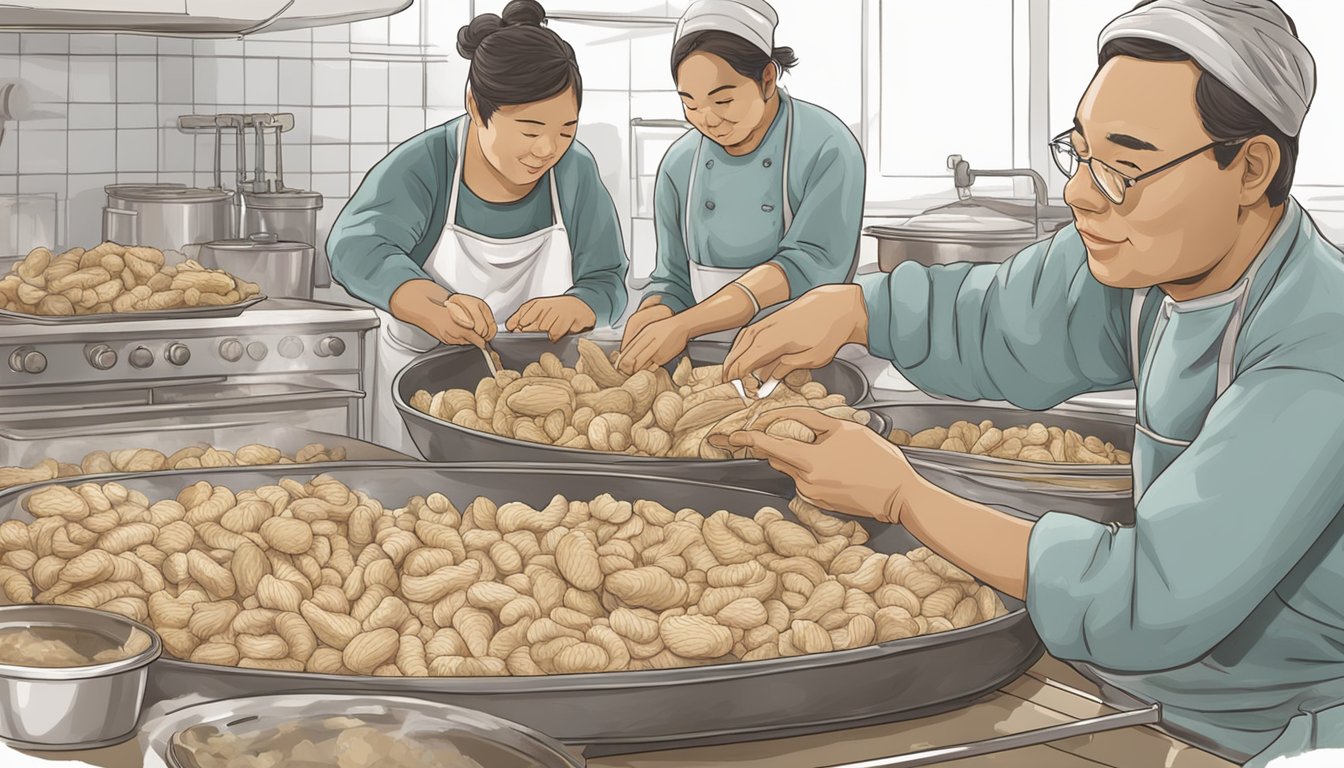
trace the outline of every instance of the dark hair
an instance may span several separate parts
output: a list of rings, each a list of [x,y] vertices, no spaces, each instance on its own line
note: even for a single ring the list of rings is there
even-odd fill
[[[536,102],[552,97],[572,87],[578,104],[582,104],[582,80],[573,48],[556,33],[545,26],[547,12],[536,0],[511,0],[500,15],[490,13],[477,16],[467,25],[460,28],[457,37],[457,50],[461,56],[471,61],[468,82],[482,121],[487,125],[498,107]]]
[[[1196,104],[1204,130],[1213,140],[1228,141],[1261,135],[1271,137],[1280,149],[1280,165],[1266,192],[1271,206],[1279,206],[1287,200],[1291,190],[1299,148],[1298,136],[1288,136],[1266,116],[1216,77],[1202,69],[1196,88]],[[1119,38],[1106,44],[1099,53],[1099,67],[1117,55],[1148,61],[1192,61],[1193,57],[1173,46],[1142,38]],[[1220,168],[1227,168],[1241,149],[1241,145],[1215,147],[1213,151]],[[1288,18],[1290,30],[1296,36],[1296,25]],[[1152,0],[1146,0],[1135,7],[1147,6]]]
[[[791,70],[799,61],[790,47],[776,47],[769,56],[756,46],[740,36],[720,31],[704,31],[691,34],[676,43],[671,55],[671,70],[674,81],[681,64],[694,52],[702,51],[722,58],[738,73],[753,80],[759,84],[763,82],[765,69],[772,63],[778,65],[782,73]]]

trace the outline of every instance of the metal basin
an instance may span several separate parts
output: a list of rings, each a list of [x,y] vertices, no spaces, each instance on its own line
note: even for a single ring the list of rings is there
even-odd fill
[[[410,407],[409,400],[420,388],[432,392],[455,388],[474,390],[478,382],[489,374],[479,349],[456,347],[430,353],[415,360],[398,374],[393,384],[397,406],[411,436],[423,456],[430,461],[489,461],[586,462],[627,465],[633,470],[714,482],[730,482],[737,486],[784,493],[792,491],[793,481],[770,468],[765,461],[650,458],[544,445],[469,429],[433,417]],[[519,370],[549,350],[571,367],[578,359],[576,339],[566,339],[554,345],[542,336],[499,336],[491,344],[508,368]],[[868,399],[868,383],[862,372],[850,362],[837,360],[811,374],[832,393],[843,394],[852,406]],[[692,342],[686,350],[696,365],[722,363],[732,345],[719,342]],[[619,348],[619,342],[593,340],[607,352]]]
[[[468,678],[407,678],[338,676],[239,669],[160,659],[151,670],[146,703],[175,699],[173,709],[218,699],[287,693],[401,695],[466,707],[517,722],[568,743],[588,745],[589,755],[792,736],[912,718],[961,707],[1017,677],[1040,657],[1040,644],[1022,602],[1001,594],[1008,614],[974,626],[849,650],[764,661],[678,669],[528,677]],[[208,470],[118,477],[117,482],[152,499],[171,498],[185,487],[201,480],[239,492],[290,477],[303,481],[320,472],[363,491],[392,508],[413,496],[438,491],[463,506],[476,495],[541,505],[557,493],[580,500],[608,492],[621,499],[653,499],[673,509],[690,508],[707,515],[719,510],[749,516],[763,506],[775,506],[788,516],[785,497],[710,483],[635,474],[628,466],[331,464],[306,472],[298,467]],[[872,536],[867,546],[884,553],[905,552],[920,545],[904,528],[861,519]],[[31,519],[21,506],[22,492],[0,493],[0,519]]]
[[[998,507],[1008,507],[1034,519],[1049,511],[1065,511],[1100,522],[1125,524],[1134,521],[1131,465],[1046,464],[923,448],[901,448],[911,464],[925,479],[962,497]],[[1001,404],[970,402],[930,402],[926,403],[870,403],[859,407],[875,415],[873,427],[884,435],[897,428],[913,433],[932,427],[947,426],[959,420],[977,422],[988,419],[1001,427],[1038,422],[1095,436],[1126,451],[1132,451],[1134,419],[1130,416],[1067,405],[1044,411],[1028,411]]]

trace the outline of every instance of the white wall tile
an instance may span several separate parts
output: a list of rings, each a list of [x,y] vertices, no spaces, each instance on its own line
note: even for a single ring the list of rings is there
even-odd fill
[[[70,73],[70,60],[69,56],[45,55],[29,55],[25,52],[20,61],[20,72],[30,99],[34,102],[65,102],[68,96],[68,81]]]
[[[402,46],[416,46],[421,44],[421,4],[415,4],[388,18],[388,41],[391,45]]]
[[[18,174],[18,147],[21,137],[16,133],[7,137],[5,141],[0,141],[0,175]]]
[[[329,43],[348,43],[350,39],[350,24],[336,24],[331,25],[316,27],[312,29],[312,37],[314,42]]]
[[[22,130],[20,146],[19,170],[21,174],[44,174],[65,173],[67,169],[67,131],[36,131]]]
[[[388,75],[388,63],[380,61],[352,61],[351,66],[350,93],[350,105],[387,105],[389,92]]]
[[[431,47],[443,49],[455,56],[455,40],[460,27],[470,22],[472,10],[470,3],[450,2],[430,2],[426,4],[427,17],[425,25],[425,40]]]
[[[193,50],[195,55],[205,57],[230,56],[240,57],[245,55],[245,45],[243,40],[231,39],[207,39],[194,41]]]
[[[178,38],[164,37],[158,39],[158,54],[162,56],[190,56],[194,54],[193,40],[185,38]]]
[[[327,198],[344,198],[350,195],[350,173],[313,173],[312,178],[312,188]]]
[[[70,54],[116,54],[116,36],[111,34],[76,34],[70,38]]]
[[[313,61],[313,106],[329,106],[348,105],[350,101],[350,61],[324,60]]]
[[[153,172],[157,170],[158,150],[158,129],[119,130],[117,136],[117,172]]]
[[[313,112],[313,144],[332,143],[348,143],[350,139],[350,131],[351,111],[349,107],[314,107]]]
[[[388,107],[361,106],[351,107],[350,140],[357,143],[386,143],[388,139]]]
[[[377,18],[350,24],[350,42],[354,45],[387,45],[389,41],[389,27],[387,18]]]
[[[102,210],[106,204],[106,186],[116,183],[116,175],[111,173],[71,174],[68,181],[67,195],[68,199],[66,207],[68,220],[66,238],[66,244],[74,246],[89,247],[102,241]]]
[[[32,173],[34,174],[21,174],[18,179],[18,190],[20,194],[54,194],[64,198],[67,188],[67,177],[63,174],[57,175]]]
[[[280,112],[294,113],[294,128],[282,137],[285,144],[293,143],[298,144],[309,144],[312,140],[312,108],[307,106],[295,106],[282,104],[279,108]]]
[[[244,79],[244,60],[239,58],[201,57],[197,56],[194,65],[194,101],[199,104],[242,104],[245,98]]]
[[[122,172],[119,171],[116,176],[116,183],[121,184],[144,184],[157,183],[158,179],[158,172],[138,172],[134,171]]]
[[[193,172],[195,168],[195,145],[198,140],[196,136],[182,133],[174,128],[160,130],[158,145],[158,168],[159,172]],[[206,143],[213,146],[213,136]]]
[[[74,102],[115,102],[117,81],[116,74],[116,59],[110,56],[79,56],[70,58],[69,71],[69,99]]]
[[[245,47],[247,57],[287,58],[306,59],[311,57],[313,45],[309,42],[257,42],[249,40]]]
[[[350,52],[350,43],[346,42],[340,43],[315,42],[313,45],[312,56],[313,59],[338,59],[336,60],[348,59]]]
[[[431,61],[426,66],[426,80],[427,106],[436,107],[451,107],[460,110],[464,108],[465,91],[469,64],[465,60],[455,57],[445,61]]]
[[[183,115],[192,115],[197,113],[193,104],[181,104],[159,103],[157,113],[157,126],[164,129],[171,128],[177,131],[178,118]],[[209,134],[213,140],[213,133]]]
[[[278,90],[279,84],[278,63],[276,59],[250,58],[245,61],[245,99],[248,106],[257,109],[274,109],[279,102]]]
[[[673,30],[665,27],[644,27],[632,29],[631,36],[630,87],[635,90],[674,90],[670,69],[670,60],[673,41]],[[585,69],[584,74],[586,79],[587,73]]]
[[[23,33],[21,37],[21,51],[23,55],[36,54],[68,54],[70,50],[70,34]]]
[[[117,118],[115,104],[81,104],[77,103],[69,105],[68,126],[74,129],[102,129],[115,130]]]
[[[299,182],[291,178],[291,176],[302,176],[306,178],[310,173],[312,168],[312,145],[288,143],[284,145],[284,161],[285,183],[291,186],[306,186],[308,181]]]
[[[247,38],[247,42],[262,41],[307,42],[311,42],[313,35],[311,29],[303,28],[301,29],[285,30],[264,32],[251,35]]]
[[[585,90],[627,90],[630,86],[630,60],[631,50],[628,30],[604,25],[554,21],[549,24],[560,36],[572,45],[575,50]]]
[[[417,107],[390,107],[388,121],[389,129],[389,142],[395,144],[405,140],[422,132],[425,127],[425,110]]]
[[[195,186],[195,172],[184,172],[176,173],[159,171],[158,178],[159,183],[180,184],[186,186]]]
[[[117,135],[115,130],[70,131],[69,138],[69,172],[73,174],[88,173],[110,173],[116,171],[116,141]]]
[[[18,189],[17,174],[9,174],[7,175],[0,175],[0,194],[16,194]],[[2,239],[0,243],[4,242]]]
[[[155,104],[119,104],[117,110],[117,129],[126,129],[153,128],[158,126],[158,110]]]
[[[20,35],[17,33],[0,33],[0,54],[7,55],[19,54],[20,50]]]
[[[350,154],[351,152],[350,145],[342,144],[340,145],[313,145],[311,155],[311,166],[313,171],[317,173],[348,173],[351,168]]]
[[[119,55],[117,62],[117,101],[124,104],[129,103],[154,104],[157,100],[158,89],[157,84],[158,67],[156,56],[129,56]]]
[[[0,78],[18,80],[21,73],[21,61],[19,55],[15,54],[0,54]]]
[[[425,123],[427,129],[439,125],[449,122],[461,116],[464,111],[460,108],[445,108],[433,107],[426,110]]]
[[[352,144],[350,148],[349,162],[351,172],[365,173],[384,158],[388,152],[388,146],[380,144]]]
[[[191,103],[194,98],[194,59],[186,56],[159,56],[158,61],[158,102]]]
[[[313,61],[281,59],[279,63],[278,77],[279,81],[279,102],[283,104],[306,105],[311,105],[312,101],[313,77]]]
[[[124,55],[128,54],[135,55],[153,55],[158,53],[158,38],[148,35],[120,34],[116,36],[117,53]]]
[[[631,92],[631,104],[630,108],[631,116],[648,119],[685,119],[684,111],[679,98],[673,90],[669,89],[664,91]]]
[[[423,63],[394,62],[389,65],[388,98],[387,104],[394,107],[422,107],[424,103],[424,75],[425,67]]]
[[[26,119],[21,122],[21,129],[29,131],[64,131],[68,129],[67,112],[69,105],[62,103],[34,103],[31,108]]]

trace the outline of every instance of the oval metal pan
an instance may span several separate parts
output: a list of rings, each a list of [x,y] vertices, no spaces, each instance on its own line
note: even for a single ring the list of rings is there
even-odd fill
[[[0,319],[21,323],[53,326],[74,325],[89,323],[112,323],[178,319],[205,318],[222,318],[239,316],[247,309],[267,299],[263,294],[231,305],[200,307],[188,307],[175,309],[140,311],[120,313],[106,313],[66,316],[41,316],[6,310],[0,310]]]
[[[162,659],[151,668],[146,704],[180,698],[183,706],[208,700],[277,693],[374,693],[413,696],[475,709],[526,725],[568,743],[590,745],[590,754],[780,737],[893,721],[960,707],[1016,678],[1038,658],[1042,649],[1021,601],[1001,595],[1010,613],[971,627],[851,650],[758,662],[681,669],[515,678],[396,678],[319,675],[246,670]],[[708,515],[720,509],[749,516],[765,505],[787,512],[787,500],[781,496],[696,481],[630,474],[629,468],[597,465],[511,465],[345,464],[311,468],[223,469],[117,477],[117,481],[154,499],[177,494],[183,487],[202,480],[240,490],[323,472],[396,506],[411,496],[438,491],[460,504],[477,495],[544,505],[557,492],[572,498],[588,498],[608,492],[622,499],[649,498],[673,508],[690,507]],[[905,529],[864,519],[873,550],[901,553],[920,545]],[[24,488],[0,493],[0,519],[30,519],[21,506]]]
[[[1128,465],[1047,464],[922,448],[901,448],[913,467],[926,479],[958,495],[986,504],[1010,507],[1035,519],[1048,511],[1065,511],[1100,522],[1128,524],[1133,522],[1132,467]],[[977,422],[988,418],[1001,427],[1039,422],[1107,440],[1124,450],[1133,450],[1133,416],[1073,406],[1063,406],[1043,411],[1029,411],[990,402],[936,402],[868,403],[858,407],[875,415],[873,428],[885,435],[897,427],[913,433],[932,427],[945,427],[959,420]]]
[[[479,381],[489,375],[479,350],[473,347],[456,347],[430,353],[412,362],[398,374],[393,384],[398,409],[419,452],[429,461],[497,461],[574,462],[630,466],[634,470],[782,493],[792,491],[792,480],[770,468],[765,461],[649,458],[543,445],[468,429],[433,417],[409,406],[410,399],[417,390],[437,391],[458,388],[474,391]],[[507,367],[519,370],[549,350],[570,366],[577,362],[577,341],[571,338],[552,345],[545,337],[500,335],[491,344]],[[839,359],[813,373],[814,379],[826,386],[829,392],[843,394],[853,406],[868,400],[868,381],[856,365]],[[732,345],[720,342],[690,342],[687,352],[697,365],[722,363]],[[619,348],[619,341],[593,340],[606,352]]]

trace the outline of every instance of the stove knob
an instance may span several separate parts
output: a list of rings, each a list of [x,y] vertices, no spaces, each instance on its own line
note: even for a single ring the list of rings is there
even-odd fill
[[[338,337],[326,337],[318,341],[315,351],[319,357],[339,357],[345,352],[346,346],[344,341]]]
[[[236,362],[241,359],[244,353],[244,349],[243,344],[237,339],[231,338],[220,341],[219,350],[220,356],[229,362]]]
[[[86,349],[86,357],[89,363],[95,368],[99,370],[109,370],[113,368],[117,361],[117,354],[111,347],[105,344],[97,344]]]
[[[264,343],[258,342],[253,342],[247,345],[246,350],[247,354],[252,360],[260,362],[267,356],[268,350]]]
[[[179,343],[173,343],[168,347],[165,357],[172,364],[179,367],[185,365],[190,359],[191,354],[190,350],[185,344]]]
[[[129,359],[130,364],[135,367],[141,369],[150,367],[154,361],[153,353],[144,346],[136,348],[130,352]]]
[[[277,350],[281,356],[290,359],[294,359],[300,356],[304,350],[303,342],[298,338],[294,336],[286,336],[280,340],[277,346]]]
[[[17,373],[39,374],[46,370],[47,360],[44,354],[31,347],[21,347],[12,353],[9,359],[9,365],[12,370]]]

